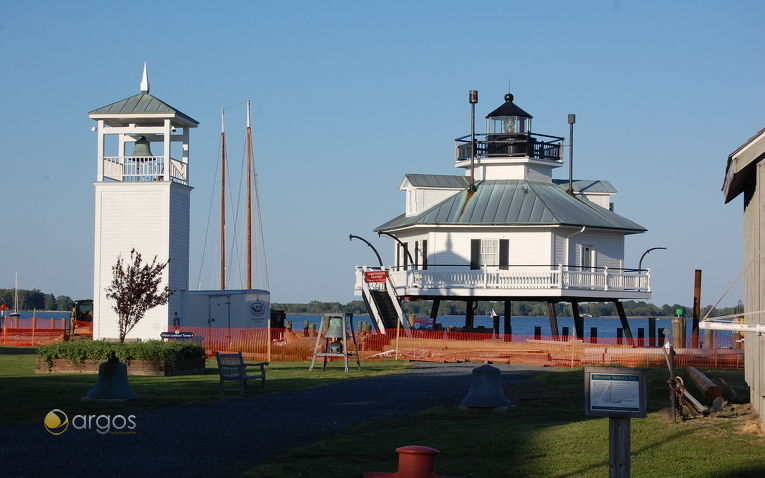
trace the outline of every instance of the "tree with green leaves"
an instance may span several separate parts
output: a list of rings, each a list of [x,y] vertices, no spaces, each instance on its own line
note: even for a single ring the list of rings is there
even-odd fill
[[[125,337],[144,316],[147,311],[154,307],[166,304],[172,292],[167,285],[161,289],[162,273],[169,263],[169,259],[164,263],[157,263],[157,255],[150,264],[143,264],[141,254],[132,249],[130,255],[130,263],[124,266],[121,254],[118,258],[116,265],[112,267],[113,275],[112,284],[106,288],[106,298],[114,301],[112,308],[118,316],[119,334],[120,343],[124,343]]]

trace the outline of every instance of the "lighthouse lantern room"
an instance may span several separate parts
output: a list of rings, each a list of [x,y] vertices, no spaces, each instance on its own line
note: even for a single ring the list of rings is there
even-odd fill
[[[186,311],[189,270],[190,187],[189,182],[189,130],[198,126],[198,122],[150,94],[147,70],[144,64],[139,94],[91,111],[88,116],[98,122],[93,129],[97,135],[97,175],[95,187],[94,335],[95,339],[119,337],[117,316],[105,294],[105,289],[111,285],[113,274],[112,269],[120,256],[127,263],[132,249],[142,255],[144,264],[152,261],[156,255],[158,262],[171,261],[163,273],[162,287],[167,284],[173,292],[167,304],[150,310],[128,335],[128,339],[157,339],[168,326],[179,324]]]

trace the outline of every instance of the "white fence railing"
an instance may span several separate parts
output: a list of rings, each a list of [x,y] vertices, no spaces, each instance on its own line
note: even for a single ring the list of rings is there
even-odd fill
[[[165,168],[166,162],[164,156],[135,157],[129,156],[120,156],[116,157],[103,157],[103,179],[124,182],[163,181],[172,181],[188,185],[188,164],[170,157],[169,168]]]
[[[599,268],[591,270],[570,270],[565,266],[511,266],[505,270],[496,269],[468,270],[411,270],[403,271],[389,270],[390,278],[397,288],[436,289],[499,289],[511,290],[558,289],[604,291],[621,291],[650,292],[649,281],[649,271],[627,271],[619,269]],[[356,277],[356,289],[361,290],[364,268],[358,266]]]

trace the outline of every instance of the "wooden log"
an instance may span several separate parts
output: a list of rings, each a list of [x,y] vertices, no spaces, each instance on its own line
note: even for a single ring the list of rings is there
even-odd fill
[[[722,396],[722,389],[697,369],[693,367],[688,367],[687,369],[690,377],[694,384],[704,395],[709,402],[713,402],[714,399]]]

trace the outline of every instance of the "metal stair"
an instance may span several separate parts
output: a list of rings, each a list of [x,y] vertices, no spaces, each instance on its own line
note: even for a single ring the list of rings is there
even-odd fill
[[[404,328],[408,328],[408,322],[405,318],[397,295],[389,277],[386,277],[385,282],[371,282],[363,281],[362,290],[362,297],[378,332],[385,334],[387,329],[393,330],[397,328],[397,324],[400,322]]]

